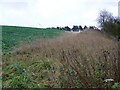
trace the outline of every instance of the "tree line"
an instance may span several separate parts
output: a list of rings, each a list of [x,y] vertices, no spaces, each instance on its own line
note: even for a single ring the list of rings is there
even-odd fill
[[[96,28],[98,27],[92,26],[87,27],[86,24],[83,28],[81,25],[74,25],[71,29],[69,26],[61,27],[52,27],[48,29],[51,29],[63,30],[68,31],[82,31],[87,29],[90,30],[100,30],[102,32],[106,33],[108,35],[112,36],[119,41],[120,39],[120,17],[116,17],[112,15],[113,14],[105,10],[101,10],[103,11],[100,11],[99,16],[98,14],[97,22],[100,28],[101,29]]]
[[[61,27],[52,27],[47,29],[55,29],[68,31],[82,31],[88,29],[93,29],[94,30],[98,28],[94,26],[89,26],[89,27],[85,25],[83,28],[80,24],[79,26],[77,25],[73,25],[73,27],[71,29],[69,26]]]

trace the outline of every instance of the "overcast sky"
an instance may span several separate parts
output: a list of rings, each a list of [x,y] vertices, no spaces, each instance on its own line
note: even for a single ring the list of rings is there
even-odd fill
[[[110,11],[115,16],[117,16],[118,12],[118,1],[120,0],[0,0],[0,25],[14,25],[21,26],[40,27],[50,27],[55,26],[53,27],[60,26],[67,26],[71,27],[74,25],[82,25],[82,26],[86,25],[88,26],[93,25],[97,26],[96,19],[98,16],[99,11],[105,9],[108,11]]]

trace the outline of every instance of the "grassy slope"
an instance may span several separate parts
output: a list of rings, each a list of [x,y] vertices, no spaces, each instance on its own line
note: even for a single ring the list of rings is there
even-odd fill
[[[78,87],[76,88],[91,87],[98,87],[96,88],[104,87],[111,87],[111,84],[110,86],[106,86],[106,85],[107,84],[103,83],[106,78],[111,78],[115,80],[116,83],[119,77],[118,72],[118,63],[117,65],[118,60],[117,51],[118,47],[117,46],[117,42],[114,41],[101,34],[100,32],[94,31],[86,31],[79,34],[66,33],[65,35],[56,39],[54,39],[46,41],[42,44],[41,45],[38,41],[28,45],[24,45],[19,48],[19,50],[12,54],[6,55],[3,56],[3,72],[4,70],[3,77],[3,86],[6,87],[21,87],[19,88],[26,87],[33,87],[31,88],[40,87],[62,87],[69,88],[74,87],[72,88]]]
[[[25,27],[11,26],[2,26],[2,48],[3,52],[8,51],[10,51],[13,47],[18,45],[22,42],[26,42],[28,43],[36,39],[36,38],[40,39],[45,38],[51,38],[57,36],[61,33],[63,32],[59,30],[46,29],[38,28]]]

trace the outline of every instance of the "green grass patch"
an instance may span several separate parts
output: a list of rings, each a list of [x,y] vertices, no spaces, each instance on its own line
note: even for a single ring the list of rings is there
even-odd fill
[[[32,43],[30,42],[36,39],[51,38],[55,37],[60,35],[63,31],[50,29],[36,28],[25,27],[11,26],[2,26],[2,48],[3,52],[7,52],[11,50],[12,50],[13,47],[18,46],[21,42],[28,43]]]

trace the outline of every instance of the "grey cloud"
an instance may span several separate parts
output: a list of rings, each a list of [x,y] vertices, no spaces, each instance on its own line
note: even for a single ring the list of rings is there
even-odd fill
[[[1,23],[3,24],[18,25],[39,26],[37,25],[41,24],[46,27],[51,26],[56,26],[58,25],[63,26],[68,25],[72,26],[73,24],[80,25],[78,24],[85,25],[95,25],[96,23],[95,18],[96,20],[97,14],[100,10],[105,9],[117,15],[117,0],[90,0],[92,1],[88,0],[62,0],[67,2],[65,2],[56,4],[55,2],[59,1],[61,0],[25,0],[14,0],[14,2],[7,2],[10,0],[6,0],[6,2],[2,2],[1,4],[1,0],[0,1],[0,8],[4,9],[3,15],[2,19],[5,20]],[[69,1],[70,5],[67,5]],[[74,3],[71,1],[75,1]],[[48,1],[50,2],[48,3],[47,1]]]

